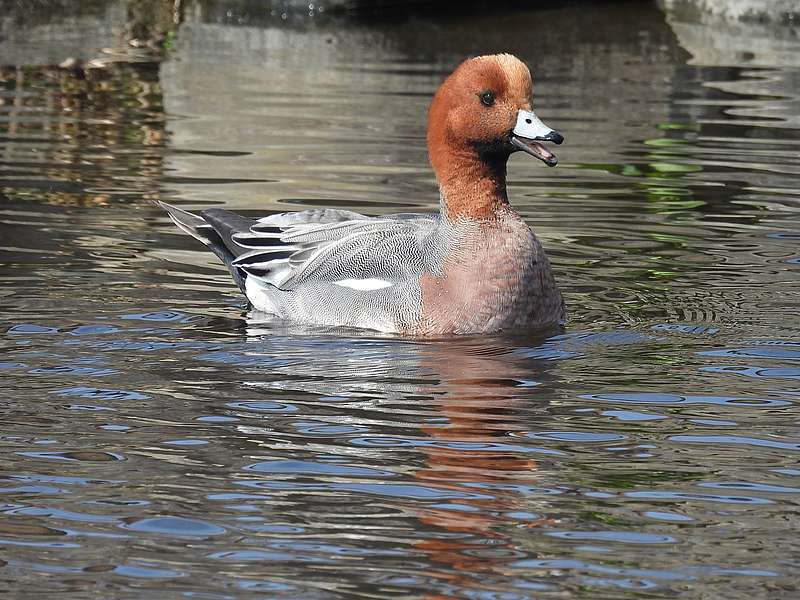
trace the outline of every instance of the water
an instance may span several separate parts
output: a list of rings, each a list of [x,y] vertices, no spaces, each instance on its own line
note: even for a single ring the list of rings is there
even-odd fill
[[[124,44],[125,3],[110,2],[76,14],[30,13],[6,17],[0,49],[0,282],[0,390],[0,590],[15,597],[128,598],[788,598],[798,596],[800,475],[800,169],[800,49],[783,28],[748,33],[664,14],[650,4],[579,4],[552,10],[386,19],[273,18],[244,3],[188,3],[166,54]],[[151,198],[194,208],[223,205],[248,213],[330,206],[375,213],[436,209],[436,192],[424,149],[424,112],[437,83],[468,53],[511,50],[534,67],[538,114],[566,135],[556,170],[516,155],[510,164],[510,198],[546,243],[570,312],[567,328],[547,335],[418,341],[364,332],[322,330],[255,318],[212,256],[170,224]]]

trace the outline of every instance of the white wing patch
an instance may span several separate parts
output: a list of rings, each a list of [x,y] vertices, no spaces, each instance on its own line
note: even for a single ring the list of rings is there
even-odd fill
[[[392,286],[391,282],[381,279],[376,278],[356,279],[349,278],[332,282],[341,287],[345,287],[360,291],[369,291],[381,289]]]
[[[279,312],[275,303],[270,297],[268,292],[264,285],[256,278],[250,276],[246,276],[245,281],[245,294],[248,299],[257,310],[268,313],[278,315]]]

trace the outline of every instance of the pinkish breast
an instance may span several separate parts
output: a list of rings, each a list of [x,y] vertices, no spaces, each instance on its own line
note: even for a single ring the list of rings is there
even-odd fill
[[[538,240],[518,215],[508,210],[492,221],[456,223],[452,250],[445,259],[441,275],[426,274],[421,278],[422,306],[421,320],[408,332],[422,335],[483,333],[530,328],[556,323],[564,320],[564,304],[553,277],[549,262]]]

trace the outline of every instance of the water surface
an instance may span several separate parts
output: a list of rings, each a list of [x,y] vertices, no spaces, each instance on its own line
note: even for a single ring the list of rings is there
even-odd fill
[[[271,17],[238,2],[190,2],[164,53],[125,44],[126,3],[109,2],[80,14],[21,15],[3,22],[0,77],[0,375],[3,379],[0,407],[0,590],[20,597],[263,598],[789,598],[797,595],[800,476],[800,167],[800,48],[779,30],[741,42],[741,32],[664,13],[649,4],[580,4],[556,10],[378,20]],[[158,198],[190,208],[223,206],[249,213],[331,206],[373,214],[438,208],[424,145],[425,110],[438,84],[466,54],[511,50],[534,67],[537,113],[566,136],[556,170],[516,154],[509,167],[510,198],[544,241],[568,304],[567,329],[542,335],[418,341],[370,333],[302,327],[249,315],[235,286],[210,254],[176,229],[149,201]]]

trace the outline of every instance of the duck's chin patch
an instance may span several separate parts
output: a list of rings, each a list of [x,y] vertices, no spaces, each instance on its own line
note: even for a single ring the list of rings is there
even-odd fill
[[[558,157],[554,154],[538,141],[517,135],[512,135],[510,140],[515,149],[520,150],[542,161],[552,168],[558,164]]]
[[[476,153],[479,160],[492,172],[505,172],[505,168],[508,158],[515,150],[511,144],[509,136],[507,135],[488,140],[474,140],[470,142]]]

